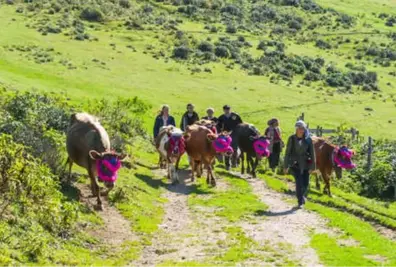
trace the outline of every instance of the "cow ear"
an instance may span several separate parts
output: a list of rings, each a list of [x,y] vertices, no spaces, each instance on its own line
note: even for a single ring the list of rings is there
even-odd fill
[[[92,151],[89,151],[89,156],[92,158],[90,159],[96,160],[101,159],[103,158],[102,154],[94,150],[90,150]]]
[[[212,141],[216,139],[217,137],[215,134],[209,133],[207,135],[208,140]]]

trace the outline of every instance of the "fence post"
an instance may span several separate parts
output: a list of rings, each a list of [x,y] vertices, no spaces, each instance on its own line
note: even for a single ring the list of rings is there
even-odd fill
[[[370,171],[372,166],[372,138],[370,135],[368,138],[368,146],[367,163],[367,167],[368,171]]]
[[[352,140],[353,142],[355,140],[356,134],[356,129],[355,128],[351,128]]]
[[[301,115],[301,120],[305,121],[305,115],[303,111]]]

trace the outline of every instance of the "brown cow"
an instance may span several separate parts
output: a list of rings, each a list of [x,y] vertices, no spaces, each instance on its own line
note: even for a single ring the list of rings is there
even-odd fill
[[[121,162],[127,155],[117,153],[111,150],[110,142],[108,134],[99,122],[97,118],[86,113],[78,113],[72,115],[70,125],[67,133],[66,146],[67,146],[68,158],[66,164],[69,164],[69,178],[70,176],[73,163],[85,168],[88,172],[91,182],[92,195],[97,197],[97,205],[99,209],[102,209],[102,203],[100,197],[100,190],[96,176],[103,182],[108,189],[107,193],[113,188],[117,177],[117,171],[120,167]]]
[[[177,172],[179,161],[185,150],[185,143],[183,133],[180,129],[173,126],[167,126],[163,127],[155,140],[156,148],[160,155],[160,162],[163,167],[163,163],[167,167],[168,173],[168,177],[174,184],[176,181],[180,182]]]
[[[194,175],[196,171],[199,178],[202,174],[200,166],[202,162],[207,170],[207,178],[206,182],[211,185],[215,186],[216,184],[215,178],[212,171],[213,169],[212,164],[215,157],[217,153],[223,153],[232,154],[233,151],[230,145],[231,143],[231,139],[228,133],[223,133],[218,135],[214,133],[206,127],[198,125],[192,125],[187,128],[185,135],[186,139],[186,151],[190,158],[190,162],[192,174],[192,181],[194,181]]]
[[[330,196],[331,196],[330,183],[330,177],[334,169],[337,178],[342,178],[342,169],[351,169],[355,167],[351,160],[354,153],[345,146],[338,147],[338,146],[331,144],[326,140],[322,138],[316,137],[312,137],[312,139],[314,146],[316,158],[316,163],[317,171],[315,172],[316,178],[316,188],[320,190],[319,178],[318,177],[318,170],[319,171],[325,183],[325,186],[322,192]]]

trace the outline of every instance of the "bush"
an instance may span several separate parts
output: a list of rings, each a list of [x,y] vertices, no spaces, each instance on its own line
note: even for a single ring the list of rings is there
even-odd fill
[[[229,58],[230,56],[229,49],[228,51],[227,47],[223,46],[216,46],[215,50],[215,54],[217,57],[224,58]]]
[[[323,40],[320,39],[315,42],[315,46],[322,49],[331,49],[332,47],[329,43]]]
[[[299,30],[303,29],[302,28],[302,26],[300,22],[296,20],[292,20],[288,22],[288,27],[292,29]]]
[[[222,13],[226,13],[230,14],[234,16],[239,16],[241,15],[241,11],[240,10],[237,6],[230,4],[227,5],[220,9]]]
[[[189,58],[190,50],[188,47],[184,46],[181,46],[174,48],[173,53],[173,57],[176,58],[185,60]]]
[[[104,14],[98,8],[90,7],[86,7],[81,11],[80,16],[80,18],[91,22],[103,22],[104,20]]]
[[[229,24],[226,26],[226,32],[232,34],[233,34],[237,32],[237,29],[235,25]]]
[[[207,41],[204,41],[199,44],[198,49],[203,52],[212,52],[214,51],[214,47],[213,44]]]
[[[58,180],[47,167],[43,165],[36,159],[27,153],[23,146],[16,144],[11,136],[4,135],[0,135],[0,219],[0,230],[6,231],[8,238],[0,238],[0,246],[14,250],[19,250],[22,255],[18,256],[19,259],[24,258],[34,261],[43,256],[49,256],[51,252],[48,246],[55,241],[54,237],[61,236],[71,232],[73,225],[77,218],[77,213],[78,205],[66,202],[59,189]]]
[[[129,0],[119,0],[119,5],[124,8],[129,9],[131,6],[131,2],[130,4]]]

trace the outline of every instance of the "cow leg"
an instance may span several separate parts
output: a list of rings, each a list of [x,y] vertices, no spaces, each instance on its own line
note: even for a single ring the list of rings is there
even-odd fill
[[[91,182],[91,188],[93,196],[96,196],[97,198],[97,204],[96,208],[99,210],[103,210],[102,202],[100,196],[100,189],[95,176],[96,173],[93,165],[89,164],[91,165],[89,168],[89,175]]]
[[[319,175],[316,171],[314,174],[315,175],[316,187],[317,190],[320,190],[320,186]]]
[[[70,182],[71,178],[71,173],[73,162],[70,158],[69,156],[66,161],[64,169],[66,169],[67,165],[69,166],[68,173],[68,179]]]
[[[252,175],[253,175],[254,169],[253,159],[251,155],[248,154],[247,156],[248,166],[248,173]]]
[[[176,184],[178,181],[178,179],[175,167],[173,163],[169,163],[168,166],[169,172],[171,179],[172,184]]]
[[[253,165],[252,170],[252,174],[253,178],[256,178],[256,171],[258,164],[259,161],[257,157],[256,156],[254,163],[253,162],[253,158],[252,161]]]
[[[195,176],[195,162],[194,160],[190,160],[191,172],[192,177],[191,175],[191,180],[193,183],[195,179],[194,174]]]
[[[321,174],[323,175],[323,177],[325,185],[323,192],[325,194],[326,194],[331,197],[330,186],[330,176],[326,173]]]
[[[180,170],[179,169],[179,163],[181,158],[180,155],[177,159],[175,166],[176,171]]]
[[[216,181],[214,177],[212,168],[211,164],[207,164],[207,181],[208,185],[209,183],[213,186],[215,187],[216,185]]]
[[[202,175],[203,170],[202,161],[197,160],[193,160],[195,161],[195,166],[197,174],[197,176],[199,179]]]
[[[241,157],[241,174],[243,175],[245,173],[244,158],[244,152],[241,152],[240,159]]]

